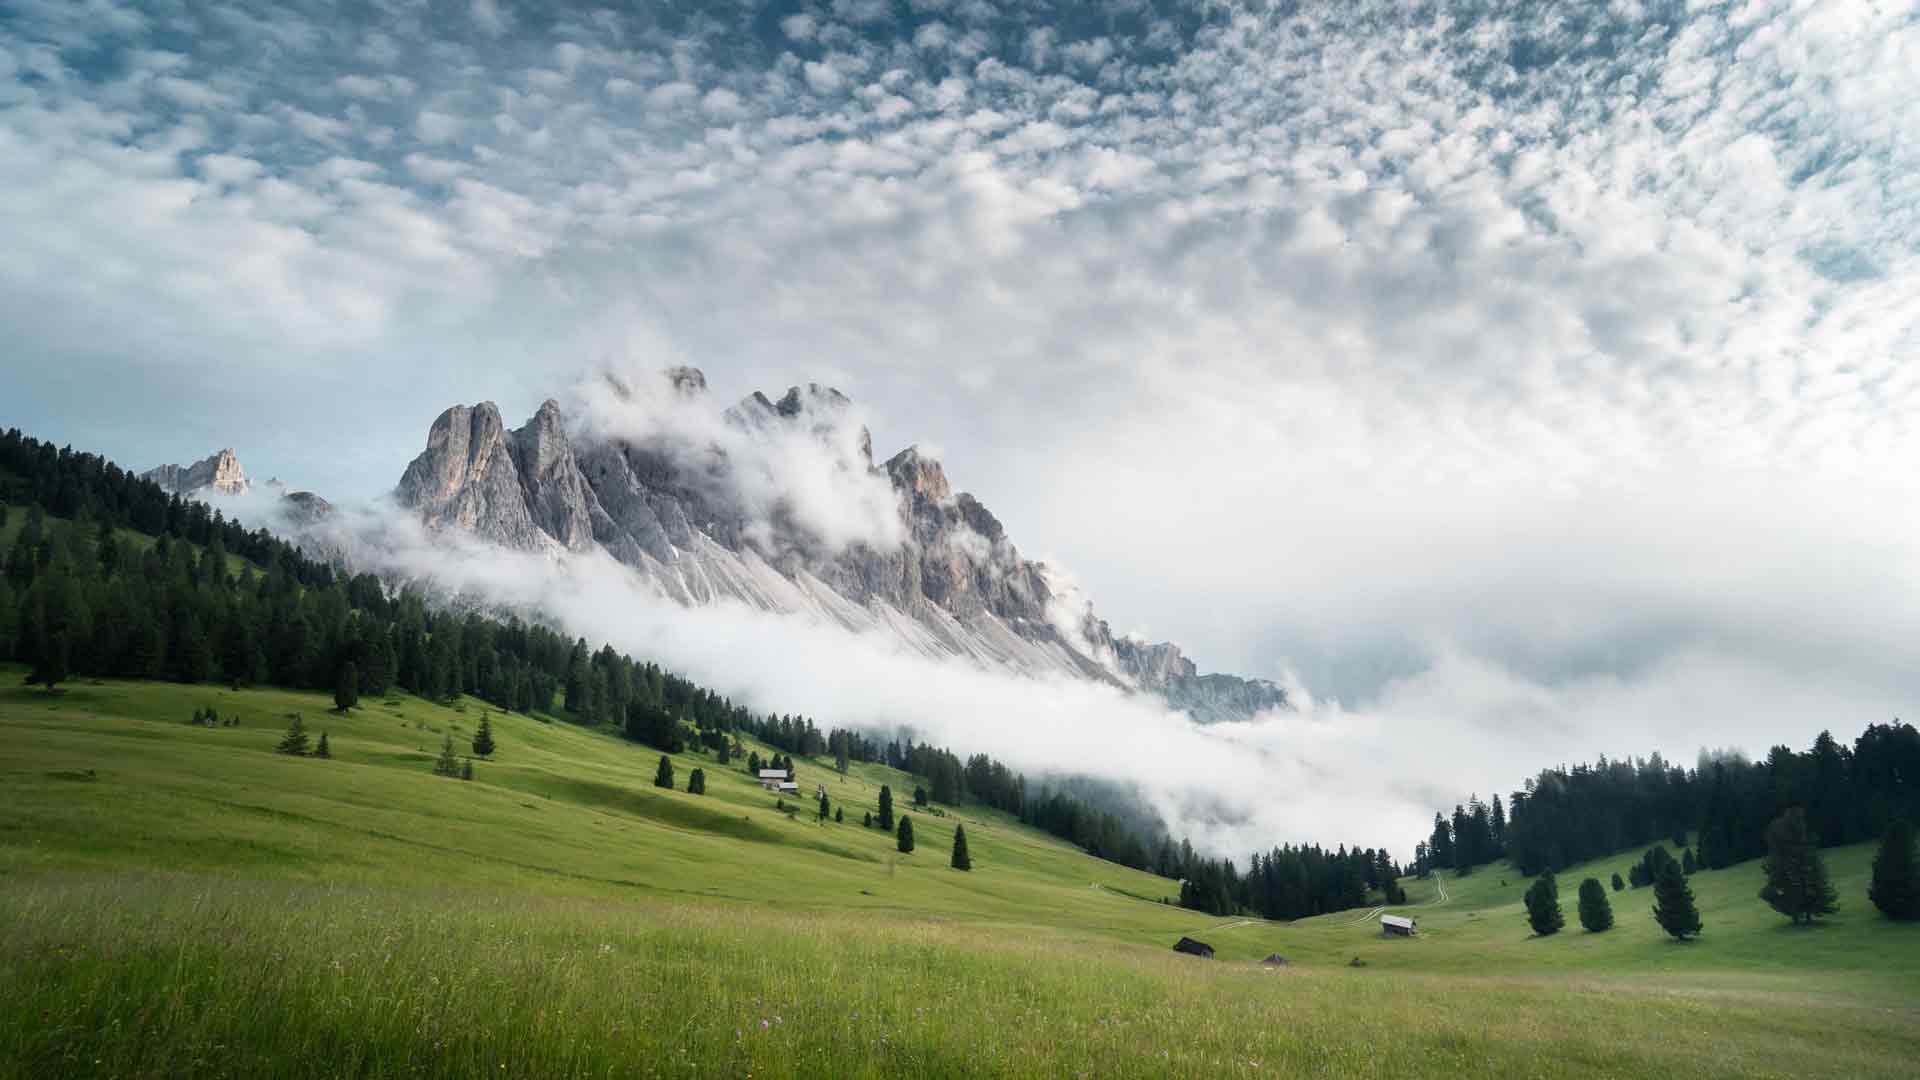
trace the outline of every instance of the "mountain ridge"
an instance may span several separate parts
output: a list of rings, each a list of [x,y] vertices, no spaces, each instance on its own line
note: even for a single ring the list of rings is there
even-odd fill
[[[807,614],[855,631],[886,633],[913,651],[931,657],[965,657],[985,666],[1031,676],[1062,675],[1156,695],[1202,723],[1249,719],[1265,711],[1290,707],[1284,690],[1270,681],[1200,671],[1177,645],[1116,638],[1089,605],[1078,611],[1043,563],[1022,558],[1001,522],[971,493],[955,490],[940,462],[914,444],[876,464],[868,428],[855,425],[850,399],[836,389],[811,383],[792,387],[776,401],[757,391],[719,414],[732,442],[703,441],[662,429],[617,437],[571,424],[559,403],[549,398],[521,428],[509,429],[493,402],[450,406],[430,426],[426,448],[408,464],[393,494],[431,530],[459,530],[512,549],[558,553],[603,549],[664,597],[691,607],[731,600],[777,614]],[[783,469],[788,458],[822,449],[827,462],[813,478],[848,500],[881,497],[889,504],[872,526],[880,535],[832,541],[791,492],[780,490],[762,506],[745,490],[765,481],[745,458],[765,444],[765,465]],[[678,402],[700,400],[707,384],[698,369],[678,368],[666,374]]]

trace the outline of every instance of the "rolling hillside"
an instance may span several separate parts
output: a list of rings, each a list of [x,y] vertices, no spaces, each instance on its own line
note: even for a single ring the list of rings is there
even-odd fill
[[[1757,864],[1694,876],[1707,933],[1684,946],[1666,941],[1646,915],[1647,890],[1612,894],[1619,925],[1608,934],[1531,938],[1518,904],[1523,882],[1501,868],[1406,884],[1420,937],[1385,940],[1367,911],[1288,923],[1208,918],[1158,902],[1176,883],[1101,861],[990,811],[915,814],[917,852],[900,856],[890,835],[859,826],[883,782],[910,793],[913,779],[883,767],[800,762],[803,792],[822,782],[851,821],[816,823],[810,798],[791,818],[742,773],[694,752],[675,758],[678,791],[651,786],[657,754],[596,731],[492,711],[499,750],[469,784],[430,773],[443,735],[464,749],[484,706],[391,695],[339,716],[319,694],[109,681],[78,683],[57,696],[21,686],[15,669],[0,671],[0,916],[13,928],[0,950],[0,1075],[251,1074],[272,1063],[280,1074],[539,1075],[1434,1075],[1904,1075],[1920,1043],[1920,927],[1887,925],[1864,901],[1865,847],[1829,852],[1843,909],[1823,926],[1795,931],[1756,900]],[[292,712],[329,736],[334,760],[294,759],[270,752]],[[976,870],[947,868],[952,824],[965,821]],[[1217,947],[1212,963],[1171,954],[1167,947],[1185,933]],[[1632,861],[1625,855],[1561,875],[1566,897],[1589,871],[1604,878]],[[208,705],[241,725],[208,729],[185,722]],[[708,768],[708,795],[684,793],[690,768]],[[1253,962],[1278,951],[1286,968]]]

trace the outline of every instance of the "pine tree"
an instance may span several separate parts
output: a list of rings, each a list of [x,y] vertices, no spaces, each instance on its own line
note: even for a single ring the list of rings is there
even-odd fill
[[[451,734],[443,736],[443,746],[434,766],[434,771],[436,775],[455,777],[459,776],[459,763],[454,751]]]
[[[1769,852],[1761,865],[1767,880],[1759,896],[1771,906],[1797,924],[1809,925],[1815,917],[1835,912],[1837,897],[1817,848],[1817,841],[1808,828],[1805,811],[1794,807],[1781,815],[1767,828],[1766,837]]]
[[[327,759],[331,757],[327,732],[322,731],[314,751],[313,756],[321,759]]]
[[[1655,892],[1655,902],[1652,911],[1655,921],[1668,933],[1680,941],[1701,932],[1702,925],[1693,895],[1679,863],[1669,856],[1660,866],[1653,884]]]
[[[914,840],[912,824],[909,816],[903,815],[899,820],[897,832],[897,849],[903,853],[911,853],[914,849]]]
[[[1916,852],[1915,827],[1906,819],[1896,819],[1887,829],[1873,863],[1869,898],[1887,918],[1902,921],[1920,920],[1920,852]]]
[[[1684,849],[1682,859],[1682,870],[1684,875],[1690,876],[1696,872],[1697,866],[1693,853],[1691,849]]]
[[[1529,923],[1535,933],[1541,936],[1550,936],[1564,927],[1564,917],[1558,898],[1557,881],[1550,870],[1541,874],[1527,891],[1524,898]]]
[[[460,772],[460,779],[467,781],[473,780],[474,776],[474,770],[471,758],[468,758],[463,761]]]
[[[952,868],[964,871],[970,871],[971,865],[966,838],[963,827],[956,824],[950,864]]]
[[[1618,892],[1625,890],[1625,884],[1618,871],[1612,874],[1611,884],[1613,891]]]
[[[661,755],[654,782],[655,786],[671,790],[675,787],[674,768],[670,758],[666,755]]]
[[[297,756],[303,755],[307,752],[308,738],[301,715],[296,713],[293,717],[289,728],[277,746],[276,752]]]
[[[843,823],[844,819],[844,807],[835,807],[834,820],[836,824]]]
[[[1611,928],[1614,920],[1606,890],[1598,879],[1590,877],[1582,881],[1579,891],[1578,913],[1582,925],[1588,932],[1600,932]]]
[[[928,794],[927,789],[923,786],[916,786],[913,795],[914,805],[923,807],[928,805]]]
[[[877,819],[879,828],[890,831],[894,828],[892,797],[890,786],[883,784],[878,797],[878,814]]]
[[[334,701],[337,710],[344,713],[358,703],[358,671],[353,663],[342,663],[336,675]]]
[[[483,711],[480,718],[478,728],[472,740],[472,749],[474,754],[483,758],[488,758],[495,751],[495,744],[491,730],[489,715]]]
[[[873,826],[873,816],[870,811],[863,814],[863,827],[870,828]]]
[[[830,806],[829,799],[823,787],[818,794],[818,819],[823,821],[829,816],[830,810]]]
[[[706,793],[704,768],[695,768],[690,771],[687,791],[691,794],[703,795]]]

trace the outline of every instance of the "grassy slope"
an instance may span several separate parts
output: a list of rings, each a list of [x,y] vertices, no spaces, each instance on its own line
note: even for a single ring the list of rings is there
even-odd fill
[[[841,826],[785,817],[740,771],[711,769],[705,798],[651,787],[655,756],[605,734],[494,712],[500,751],[470,785],[428,773],[445,731],[464,749],[482,705],[447,708],[399,696],[338,717],[318,694],[123,683],[81,684],[51,699],[0,667],[0,923],[16,929],[0,941],[0,1076],[58,1072],[306,1073],[788,1075],[1260,1075],[1273,1072],[1357,1075],[1904,1075],[1920,1048],[1920,928],[1885,925],[1863,900],[1867,848],[1829,853],[1843,909],[1827,926],[1794,931],[1756,900],[1758,864],[1693,877],[1707,927],[1702,941],[1673,945],[1650,922],[1648,890],[1615,894],[1617,929],[1531,939],[1518,902],[1524,881],[1495,867],[1465,879],[1408,883],[1421,937],[1387,941],[1363,912],[1287,924],[1213,919],[1133,898],[1172,895],[1173,883],[1102,862],[989,811],[915,816],[919,851],[898,857],[890,836],[857,825],[883,781],[910,792],[908,777],[869,765],[841,778],[820,762],[800,765],[804,792],[823,780],[852,820]],[[293,710],[330,735],[335,761],[291,760],[268,752]],[[952,822],[966,821],[976,872],[946,868]],[[1166,951],[1182,932],[1214,943],[1223,962],[1197,962]],[[242,716],[243,727],[206,730],[182,723],[199,704]],[[1626,870],[1626,855],[1561,876],[1568,916],[1580,876]],[[1240,962],[1278,951],[1294,962],[1283,971]],[[680,784],[710,758],[689,753],[676,762]]]

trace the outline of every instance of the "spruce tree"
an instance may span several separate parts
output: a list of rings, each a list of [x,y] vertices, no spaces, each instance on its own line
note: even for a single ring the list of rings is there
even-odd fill
[[[321,759],[327,759],[331,757],[327,732],[322,731],[314,751],[313,756]]]
[[[863,827],[867,828],[871,828],[873,824],[873,816],[870,811],[863,814]]]
[[[1617,871],[1612,874],[1611,884],[1613,891],[1618,892],[1625,890],[1625,884]]]
[[[662,755],[659,760],[654,782],[655,786],[671,790],[675,787],[674,769],[670,758],[666,755]]]
[[[1887,918],[1903,921],[1920,920],[1920,852],[1916,852],[1915,828],[1910,822],[1903,818],[1894,821],[1887,829],[1873,863],[1869,898]]]
[[[1611,928],[1614,920],[1606,890],[1598,879],[1590,877],[1582,881],[1579,892],[1578,914],[1582,925],[1588,932],[1600,932]]]
[[[913,793],[914,806],[924,806],[928,805],[928,793],[926,787],[917,785]]]
[[[1535,933],[1541,936],[1550,936],[1564,927],[1564,917],[1558,898],[1557,882],[1551,870],[1541,874],[1527,891],[1524,898],[1528,921]]]
[[[474,776],[474,770],[471,758],[468,758],[463,761],[460,772],[460,779],[467,781],[473,780]]]
[[[278,753],[301,756],[307,752],[308,738],[301,715],[296,713],[293,717],[289,728],[275,749]]]
[[[335,708],[344,714],[358,702],[358,671],[353,663],[342,663],[336,674],[334,696]]]
[[[1777,911],[1789,917],[1795,924],[1809,925],[1815,917],[1835,912],[1837,897],[1817,848],[1817,841],[1808,828],[1805,811],[1792,807],[1768,826],[1766,837],[1769,853],[1763,860],[1762,868],[1767,880],[1759,896]]]
[[[478,728],[472,740],[472,749],[474,754],[483,758],[489,757],[495,751],[495,744],[491,730],[489,715],[483,711],[481,715]]]
[[[903,853],[911,853],[914,849],[914,840],[912,824],[909,816],[903,814],[899,820],[897,832],[897,849]]]
[[[964,871],[970,871],[971,865],[966,838],[963,826],[956,824],[950,863],[952,868]]]
[[[1697,866],[1693,853],[1691,849],[1684,849],[1682,857],[1682,870],[1684,875],[1690,876],[1696,872]]]
[[[1662,862],[1653,883],[1655,899],[1652,915],[1661,928],[1678,940],[1701,933],[1702,925],[1693,895],[1679,863],[1670,858]]]
[[[883,784],[878,797],[878,814],[877,819],[879,828],[890,831],[894,828],[892,797],[890,786]]]
[[[443,746],[434,766],[434,771],[436,775],[455,777],[459,775],[459,763],[454,751],[451,734],[443,736]]]
[[[696,767],[690,771],[687,791],[691,794],[705,795],[705,778],[704,769]]]
[[[844,819],[844,807],[836,807],[834,813],[834,820],[836,824],[843,823]]]

